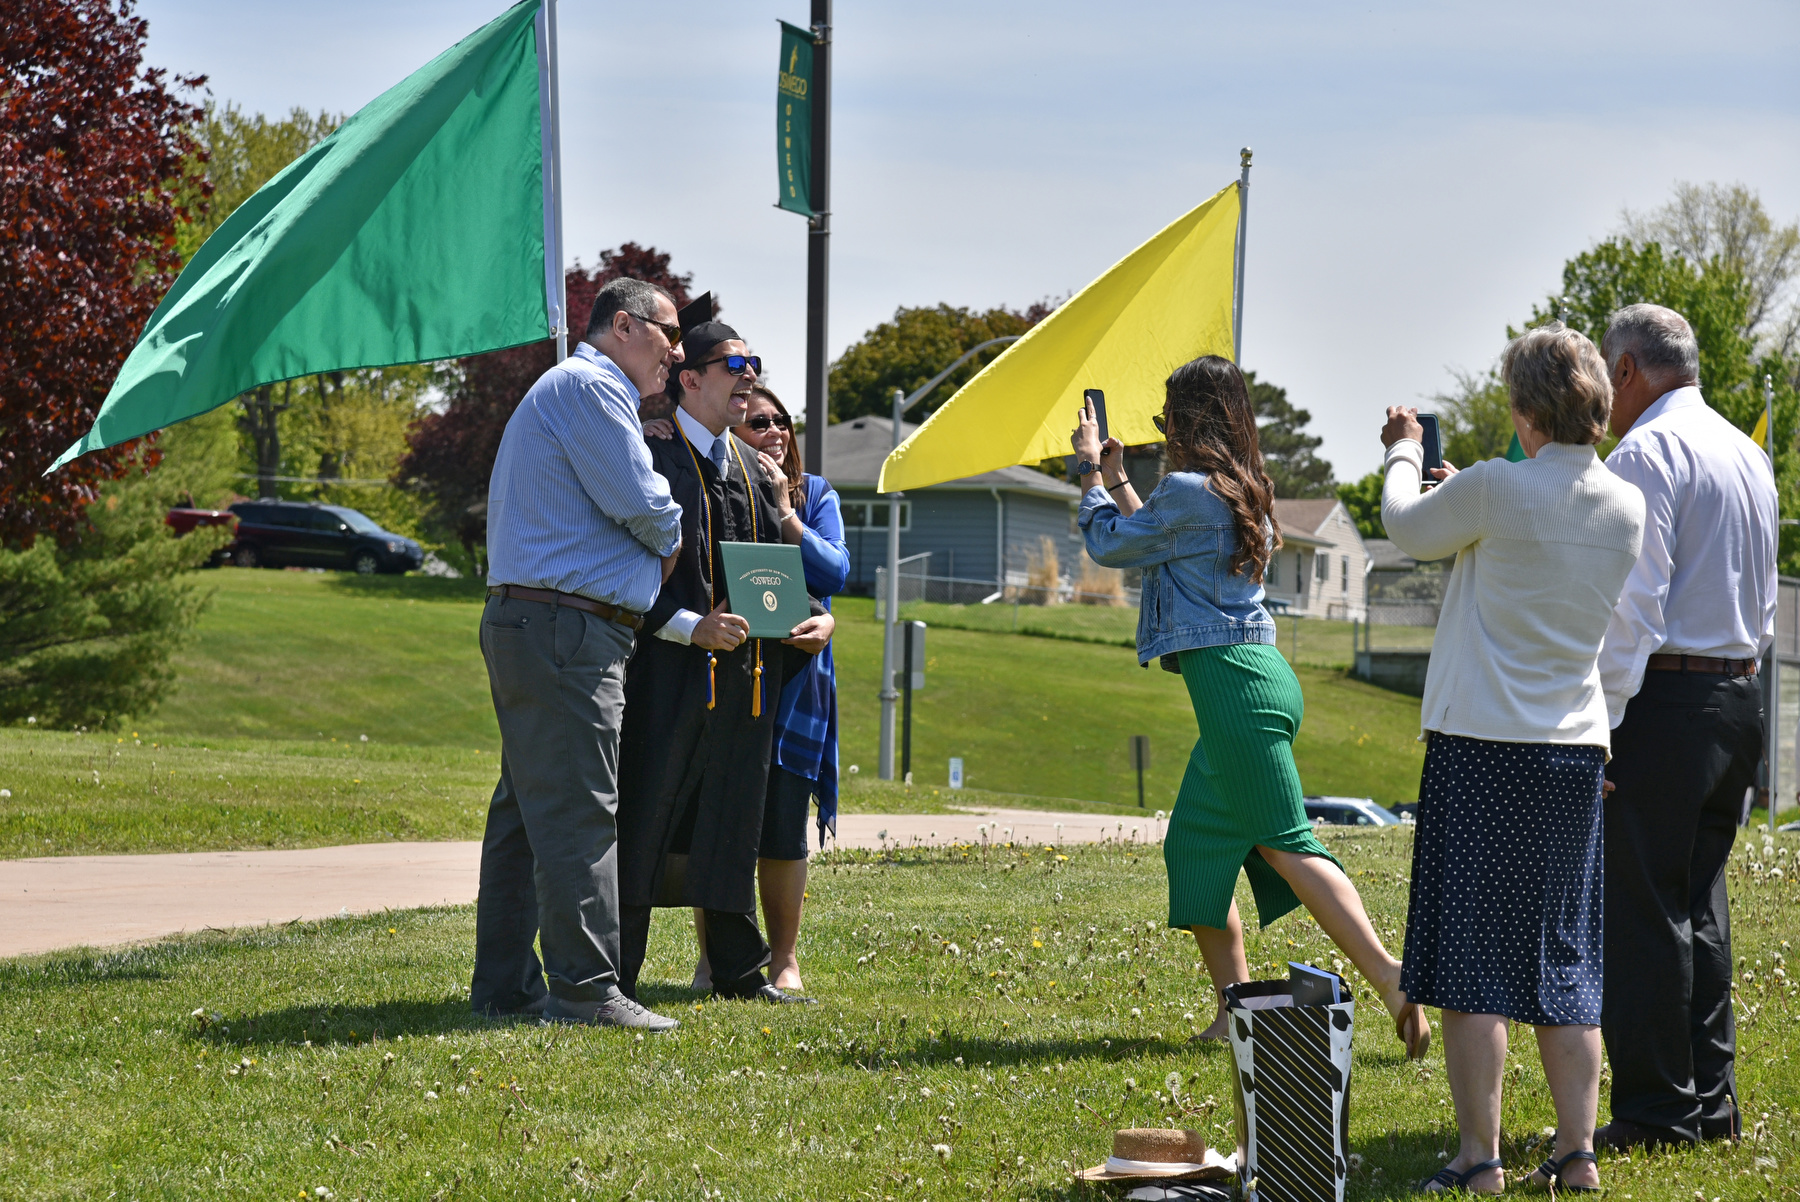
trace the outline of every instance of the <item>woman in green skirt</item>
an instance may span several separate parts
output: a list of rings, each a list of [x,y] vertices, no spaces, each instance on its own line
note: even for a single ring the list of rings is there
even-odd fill
[[[1167,380],[1163,413],[1154,421],[1166,439],[1168,471],[1146,502],[1139,502],[1126,476],[1119,440],[1101,442],[1092,409],[1085,406],[1072,437],[1085,492],[1078,517],[1089,556],[1103,566],[1142,569],[1142,587],[1137,641],[1140,663],[1156,658],[1183,677],[1200,727],[1163,844],[1170,889],[1170,926],[1193,932],[1216,991],[1250,978],[1234,895],[1239,869],[1247,872],[1263,926],[1302,904],[1381,995],[1411,1058],[1423,1056],[1431,1035],[1425,1015],[1400,988],[1401,963],[1382,946],[1344,869],[1312,833],[1291,748],[1304,711],[1300,683],[1275,647],[1276,627],[1261,604],[1263,574],[1281,538],[1273,513],[1273,486],[1263,467],[1256,422],[1243,377],[1230,360],[1208,355],[1179,367]],[[1217,1019],[1206,1034],[1220,1038],[1226,1029],[1222,992]]]

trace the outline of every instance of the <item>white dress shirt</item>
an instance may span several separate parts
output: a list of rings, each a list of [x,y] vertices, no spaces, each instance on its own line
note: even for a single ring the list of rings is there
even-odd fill
[[[1699,388],[1686,385],[1663,395],[1646,410],[1610,454],[1605,464],[1616,476],[1635,485],[1645,497],[1647,516],[1642,551],[1611,619],[1598,661],[1612,727],[1620,723],[1628,700],[1640,690],[1649,655],[1663,653],[1738,659],[1760,658],[1772,642],[1776,607],[1778,500],[1768,455],[1705,403]]]
[[[727,441],[728,435],[715,436],[682,408],[678,406],[675,412],[675,419],[699,455],[712,460],[716,468],[723,470],[721,455],[728,450]],[[690,646],[692,633],[703,615],[681,607],[655,632],[656,637]]]
[[[1550,443],[1525,461],[1485,460],[1462,470],[1429,492],[1421,492],[1422,446],[1403,438],[1388,451],[1381,514],[1389,536],[1403,552],[1424,562],[1456,554],[1434,638],[1421,713],[1422,730],[1495,741],[1610,746],[1610,731],[1596,658],[1621,589],[1638,556],[1644,520],[1644,501],[1635,489],[1607,472],[1592,447]]]

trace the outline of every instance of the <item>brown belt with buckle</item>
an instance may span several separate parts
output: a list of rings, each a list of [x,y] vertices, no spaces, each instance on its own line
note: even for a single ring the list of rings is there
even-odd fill
[[[487,588],[488,595],[527,600],[576,609],[593,614],[636,631],[642,628],[644,621],[643,616],[609,604],[566,592],[515,585],[500,585]]]
[[[1758,665],[1756,659],[1735,659],[1677,654],[1654,654],[1649,657],[1646,665],[1649,670],[1674,671],[1742,677],[1757,675]]]

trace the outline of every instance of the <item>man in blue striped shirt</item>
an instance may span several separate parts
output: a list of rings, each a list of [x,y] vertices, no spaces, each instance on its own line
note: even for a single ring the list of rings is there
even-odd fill
[[[654,602],[679,549],[681,509],[653,467],[636,418],[639,397],[661,391],[680,343],[674,302],[662,288],[622,278],[606,284],[596,296],[584,342],[534,384],[507,424],[493,469],[488,500],[489,593],[479,635],[502,737],[501,776],[490,804],[483,846],[471,1006],[489,1016],[526,1015],[658,1031],[675,1028],[676,1021],[651,1013],[621,993],[616,819],[618,744],[624,706],[624,675],[644,613]],[[542,964],[532,948],[534,936],[542,943]]]

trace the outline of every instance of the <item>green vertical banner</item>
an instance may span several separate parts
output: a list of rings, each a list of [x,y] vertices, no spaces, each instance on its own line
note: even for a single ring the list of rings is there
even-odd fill
[[[812,106],[810,97],[813,66],[814,37],[810,30],[795,27],[783,21],[781,26],[781,52],[778,82],[777,137],[779,192],[777,207],[798,213],[809,218],[813,216],[811,180],[812,152]]]

